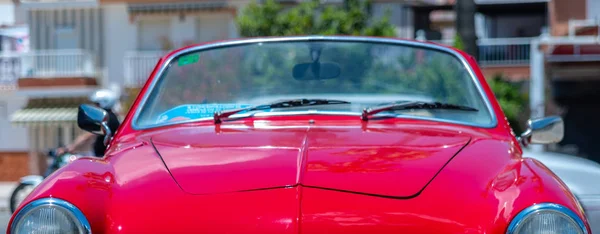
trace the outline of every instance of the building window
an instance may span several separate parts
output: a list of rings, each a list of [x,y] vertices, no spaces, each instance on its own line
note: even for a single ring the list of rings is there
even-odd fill
[[[76,32],[75,28],[72,26],[60,26],[55,29],[55,48],[58,49],[75,49],[79,48],[78,42],[79,42]]]
[[[138,24],[138,49],[143,50],[157,51],[173,49],[170,36],[171,32],[171,23],[170,19],[141,19]]]
[[[196,30],[197,34],[197,38],[198,42],[204,42],[217,40],[221,40],[230,38],[232,27],[233,20],[229,14],[207,14],[199,17],[196,24],[197,28]]]

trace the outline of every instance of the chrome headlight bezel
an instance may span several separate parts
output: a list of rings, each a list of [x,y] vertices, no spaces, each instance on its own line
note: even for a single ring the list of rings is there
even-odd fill
[[[541,212],[547,211],[556,212],[566,216],[574,221],[584,234],[588,234],[588,230],[583,221],[577,214],[568,208],[564,206],[558,204],[552,203],[539,203],[531,206],[523,210],[516,215],[512,220],[509,225],[507,229],[506,234],[514,234],[518,227],[531,215]]]
[[[56,198],[42,198],[33,201],[23,207],[16,215],[11,225],[10,230],[11,233],[15,233],[15,230],[20,221],[28,214],[40,207],[53,207],[57,208],[62,209],[72,215],[77,223],[81,229],[86,234],[91,234],[91,228],[90,224],[85,216],[77,207],[70,203],[64,200]]]

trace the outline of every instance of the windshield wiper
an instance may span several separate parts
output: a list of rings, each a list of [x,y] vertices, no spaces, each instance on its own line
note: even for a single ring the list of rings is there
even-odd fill
[[[466,106],[457,105],[445,103],[435,102],[411,101],[407,102],[397,102],[385,105],[377,106],[366,108],[363,111],[361,118],[364,121],[368,121],[368,117],[372,115],[376,114],[380,112],[392,110],[420,109],[444,109],[466,111],[472,111],[476,112],[478,109]]]
[[[289,100],[286,100],[264,105],[260,105],[244,108],[224,111],[216,112],[214,115],[214,120],[215,124],[221,123],[223,119],[240,112],[248,111],[265,110],[276,108],[287,108],[305,106],[321,105],[338,104],[350,104],[350,102],[340,100],[322,99],[293,99]]]

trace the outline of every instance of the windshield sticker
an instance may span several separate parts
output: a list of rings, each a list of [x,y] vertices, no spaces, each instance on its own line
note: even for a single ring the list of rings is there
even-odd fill
[[[227,104],[191,104],[178,106],[167,111],[158,116],[156,123],[162,123],[170,121],[176,121],[184,119],[196,119],[201,118],[212,117],[215,112],[226,110],[244,108],[252,106],[248,104],[239,104],[229,103]]]
[[[181,66],[182,66],[195,63],[199,61],[199,54],[193,54],[191,55],[183,56],[178,59],[178,65]]]

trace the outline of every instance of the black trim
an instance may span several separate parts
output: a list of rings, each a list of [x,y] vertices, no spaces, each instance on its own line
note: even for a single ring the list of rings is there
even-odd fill
[[[156,147],[152,140],[152,138],[150,138],[149,141],[150,144],[165,167],[165,168],[168,172],[173,180],[181,190],[185,192],[185,191],[177,181],[173,175],[171,171],[164,160],[160,153]]]

